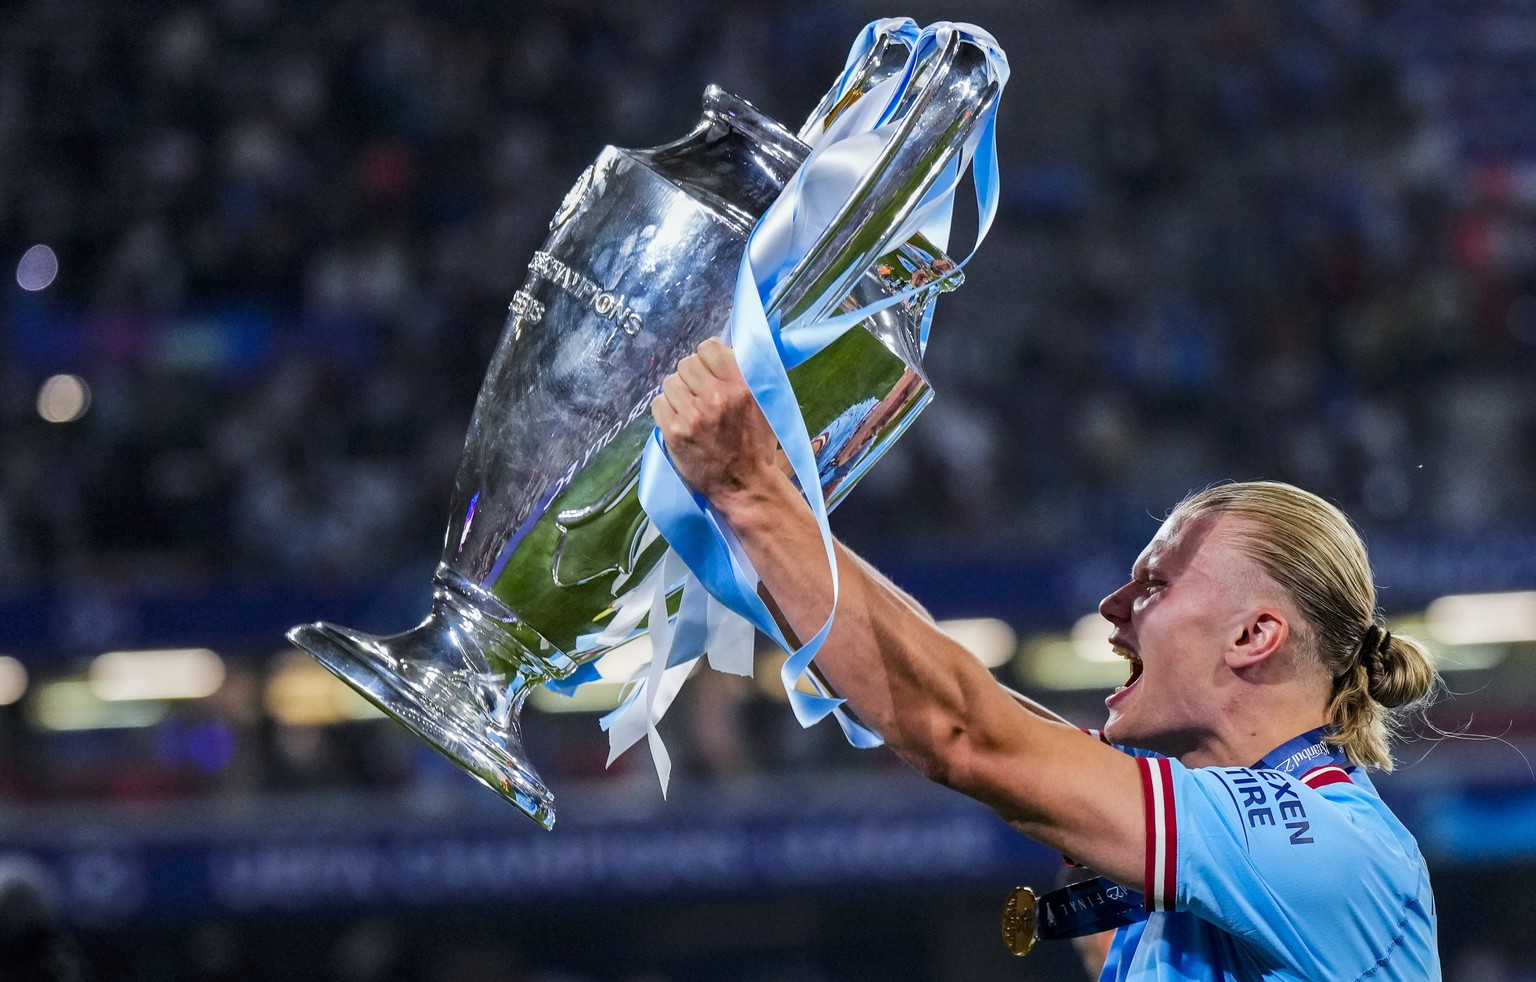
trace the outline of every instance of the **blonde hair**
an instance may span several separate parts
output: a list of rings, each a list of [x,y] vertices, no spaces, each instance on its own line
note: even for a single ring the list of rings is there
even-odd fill
[[[1248,555],[1292,598],[1304,623],[1295,640],[1315,654],[1333,681],[1329,707],[1330,741],[1342,747],[1356,765],[1392,769],[1390,742],[1408,709],[1426,700],[1438,686],[1439,677],[1422,642],[1386,631],[1379,621],[1375,587],[1364,543],[1353,525],[1337,507],[1309,492],[1276,481],[1220,484],[1191,495],[1174,508],[1174,516],[1185,519],[1207,514],[1227,514],[1243,518],[1249,526],[1240,532]]]

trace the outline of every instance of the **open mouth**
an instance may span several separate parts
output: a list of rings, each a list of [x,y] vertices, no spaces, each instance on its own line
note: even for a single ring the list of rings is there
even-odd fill
[[[1140,658],[1131,650],[1117,645],[1114,649],[1115,653],[1129,662],[1130,666],[1130,673],[1126,682],[1116,689],[1116,692],[1121,692],[1135,685],[1143,675],[1143,664]]]

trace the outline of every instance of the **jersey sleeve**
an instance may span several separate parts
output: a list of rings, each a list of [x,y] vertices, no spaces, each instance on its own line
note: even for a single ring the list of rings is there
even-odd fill
[[[1415,896],[1416,869],[1394,838],[1371,826],[1369,806],[1351,808],[1351,797],[1363,794],[1338,768],[1318,770],[1304,780],[1276,771],[1241,768],[1190,768],[1167,758],[1137,758],[1143,786],[1147,846],[1144,869],[1146,906],[1153,911],[1189,911],[1289,963],[1308,952],[1321,956],[1337,951],[1354,923],[1380,923],[1384,932],[1401,918],[1403,898]]]

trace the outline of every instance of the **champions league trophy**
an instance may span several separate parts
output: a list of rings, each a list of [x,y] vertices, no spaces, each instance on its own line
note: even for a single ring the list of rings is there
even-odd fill
[[[920,360],[924,314],[934,290],[954,288],[960,271],[938,248],[899,229],[943,175],[955,176],[960,149],[992,112],[1001,84],[991,52],[960,32],[941,32],[925,53],[908,51],[915,38],[877,21],[875,33],[797,137],[740,99],[711,86],[696,129],[675,143],[643,151],[606,147],[573,186],[551,221],[549,238],[532,258],[479,394],[457,478],[429,617],[406,633],[380,638],[323,622],[295,627],[287,637],[391,716],[547,828],[554,824],[552,797],[524,756],[518,715],[529,687],[569,677],[619,642],[597,639],[625,597],[658,564],[668,545],[652,531],[638,494],[642,449],[654,430],[649,405],[665,376],[702,341],[725,330],[747,236],[795,173],[821,132],[875,86],[904,72],[898,131],[800,262],[779,279],[765,305],[770,320],[787,325],[804,318],[861,310],[901,291],[911,294],[871,315],[788,373],[810,434],[826,502],[835,505],[905,428],[930,397]]]

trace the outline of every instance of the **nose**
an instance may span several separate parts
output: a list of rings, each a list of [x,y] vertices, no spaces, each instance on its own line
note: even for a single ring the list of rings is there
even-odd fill
[[[1098,607],[1099,614],[1113,624],[1117,625],[1126,622],[1129,618],[1131,594],[1135,585],[1135,581],[1130,581],[1102,599]]]

